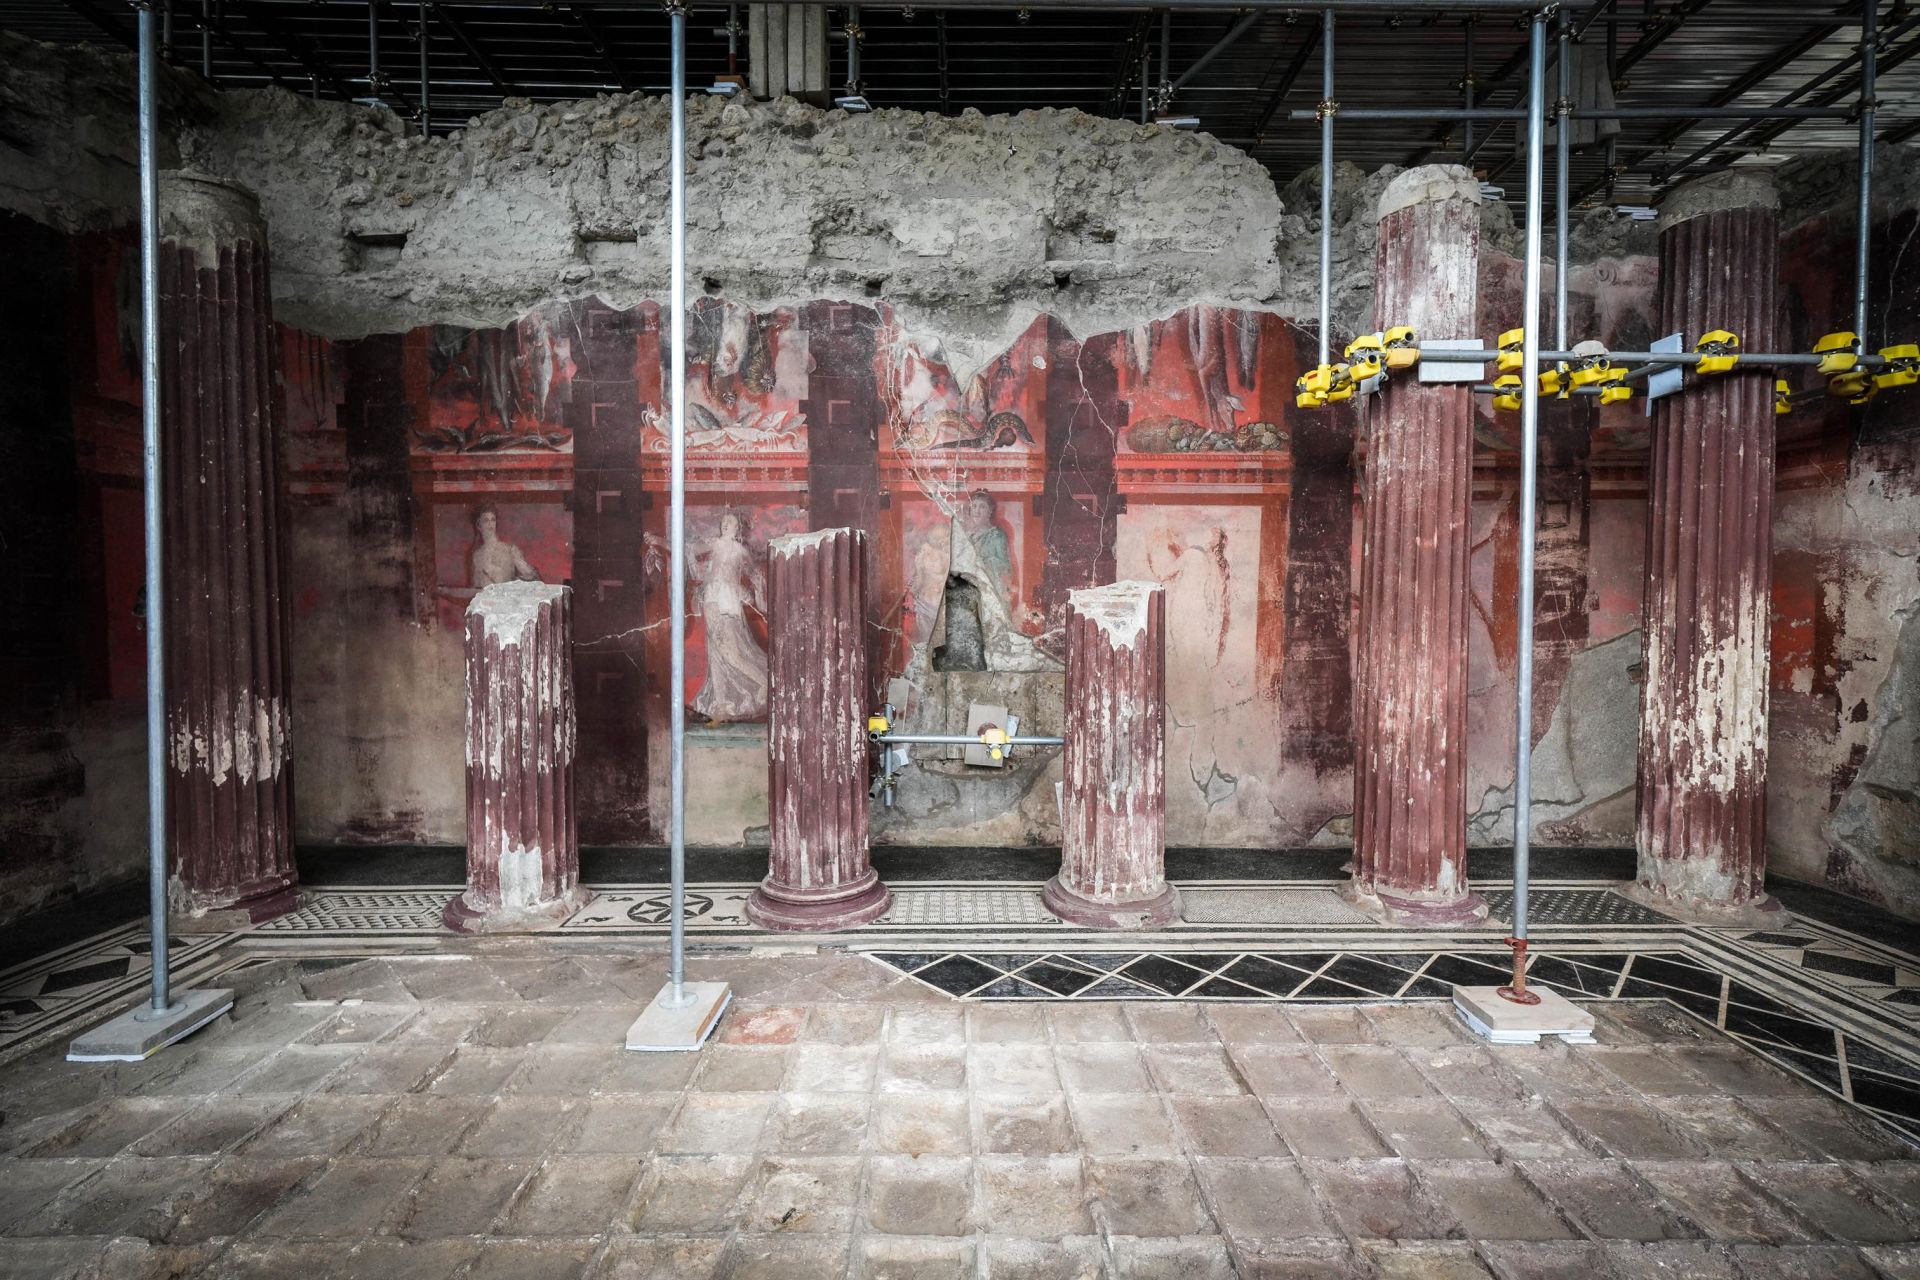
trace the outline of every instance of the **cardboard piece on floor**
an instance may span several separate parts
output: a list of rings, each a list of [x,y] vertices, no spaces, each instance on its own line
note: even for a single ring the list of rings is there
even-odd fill
[[[1593,1044],[1594,1017],[1555,991],[1544,988],[1528,987],[1541,998],[1539,1004],[1527,1005],[1515,1003],[1500,996],[1497,986],[1456,986],[1453,999],[1455,1007],[1477,1034],[1495,1044],[1537,1044],[1544,1036],[1558,1036],[1568,1044]]]
[[[682,987],[684,994],[692,998],[683,1006],[675,1009],[666,1003],[672,992],[671,984],[664,986],[627,1032],[625,1047],[631,1051],[697,1051],[702,1047],[719,1022],[731,998],[730,986],[724,982],[685,982]]]
[[[193,1033],[233,1009],[233,992],[229,989],[196,989],[172,993],[173,1008],[156,1015],[146,1002],[77,1037],[70,1045],[66,1060],[78,1062],[140,1061]]]

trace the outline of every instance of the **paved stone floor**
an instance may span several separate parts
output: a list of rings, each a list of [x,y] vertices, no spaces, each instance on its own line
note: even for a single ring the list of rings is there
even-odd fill
[[[245,970],[234,1017],[142,1065],[68,1065],[50,1048],[0,1069],[0,1276],[495,1277],[1180,1277],[1920,1277],[1920,1161],[1887,1131],[1662,1002],[1595,1002],[1599,1045],[1491,1050],[1463,1031],[1444,1004],[1002,1003],[954,1001],[861,955],[697,956],[693,976],[731,980],[738,998],[715,1042],[698,1055],[625,1054],[616,1045],[659,981],[659,955],[519,940],[477,954],[272,963]]]

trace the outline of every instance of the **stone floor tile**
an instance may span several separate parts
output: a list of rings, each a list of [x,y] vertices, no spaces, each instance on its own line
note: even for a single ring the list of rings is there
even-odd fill
[[[1430,1096],[1435,1092],[1424,1078],[1394,1049],[1385,1045],[1329,1044],[1320,1048],[1319,1055],[1342,1086],[1351,1093],[1362,1098],[1397,1098]]]
[[[180,1060],[174,1068],[147,1081],[135,1091],[140,1096],[210,1095],[224,1091],[238,1077],[260,1064],[270,1053],[262,1046],[215,1046],[200,1049]]]
[[[1462,1102],[1458,1107],[1480,1139],[1500,1158],[1509,1160],[1560,1157],[1585,1157],[1593,1155],[1579,1136],[1539,1103],[1491,1107]]]
[[[1116,1094],[1075,1093],[1067,1095],[1068,1105],[1081,1147],[1091,1155],[1173,1155],[1179,1151],[1171,1120],[1159,1095],[1150,1093]]]
[[[542,1043],[549,1045],[568,1044],[594,1046],[617,1050],[624,1044],[626,1031],[646,1007],[633,1001],[587,1006],[572,1011],[550,1031]]]
[[[1051,1002],[1044,1008],[1044,1015],[1055,1045],[1133,1042],[1133,1031],[1119,1002]]]
[[[574,1280],[582,1274],[599,1248],[599,1242],[592,1240],[520,1240],[498,1239],[485,1242],[470,1269],[463,1273],[461,1280]]]
[[[1686,1070],[1701,1077],[1717,1092],[1724,1096],[1801,1098],[1812,1099],[1823,1097],[1814,1086],[1773,1065],[1751,1051],[1723,1043],[1669,1047],[1667,1056]]]
[[[1628,1001],[1593,1002],[1585,1006],[1596,1018],[1596,1038],[1601,1044],[1628,1043],[1683,1045],[1724,1044],[1719,1034],[1665,1000],[1637,1000]]]
[[[1131,1042],[1065,1043],[1055,1048],[1056,1065],[1064,1089],[1069,1092],[1146,1092],[1153,1087],[1138,1048]]]
[[[485,1007],[477,1004],[445,1003],[437,1001],[430,1005],[422,1005],[418,1014],[391,1034],[390,1043],[433,1043],[457,1045],[467,1040],[485,1018]]]
[[[726,1017],[716,1035],[718,1043],[752,1045],[790,1045],[798,1040],[806,1020],[806,1009],[792,1006],[768,1006],[759,1008],[735,1010]],[[640,1055],[671,1057],[682,1055]]]
[[[623,1052],[616,1055],[607,1073],[600,1081],[599,1088],[605,1093],[672,1093],[685,1089],[700,1065],[704,1054],[660,1052]]]
[[[856,1229],[862,1178],[862,1162],[858,1156],[780,1156],[768,1156],[762,1161],[747,1192],[741,1228],[751,1232],[844,1235]]]
[[[1286,1006],[1285,1012],[1303,1039],[1316,1044],[1365,1043],[1378,1041],[1378,1033],[1373,1023],[1364,1016],[1359,1009],[1351,1006],[1298,1004]]]
[[[976,1272],[976,1246],[973,1240],[959,1238],[868,1235],[860,1241],[854,1251],[850,1275],[857,1280],[972,1280]]]
[[[405,1094],[422,1087],[452,1062],[453,1047],[426,1043],[401,1043],[397,1044],[376,1044],[366,1048],[352,1061],[328,1080],[325,1086],[326,1092],[348,1094]]]
[[[608,989],[593,976],[566,955],[519,958],[489,957],[487,962],[490,969],[523,999],[532,1002],[577,1005],[589,1004],[612,998]]]
[[[1732,1253],[1725,1245],[1695,1241],[1662,1241],[1643,1243],[1610,1242],[1604,1246],[1607,1268],[1619,1280],[1671,1280],[1675,1277],[1684,1277],[1688,1280],[1732,1280],[1736,1276]]]
[[[909,1093],[963,1089],[967,1082],[965,1043],[939,1044],[889,1044],[884,1048],[878,1070],[878,1087],[884,1093]]]
[[[62,1190],[95,1173],[105,1165],[105,1158],[81,1159],[0,1159],[0,1232],[8,1231],[16,1223],[28,1217],[47,1204]]]
[[[1779,1244],[1812,1242],[1816,1237],[1780,1204],[1759,1192],[1731,1165],[1721,1162],[1689,1161],[1633,1161],[1631,1167],[1663,1196],[1668,1204],[1716,1241]]]
[[[513,1158],[536,1157],[544,1153],[564,1127],[577,1116],[582,1104],[552,1097],[534,1096],[510,1096],[500,1100],[469,1129],[456,1148],[460,1154],[471,1157]]]
[[[1162,1091],[1171,1094],[1243,1095],[1248,1093],[1248,1085],[1223,1048],[1215,1044],[1173,1045],[1147,1045],[1141,1050],[1154,1084]]]
[[[1690,1096],[1666,1106],[1660,1098],[1650,1100],[1666,1122],[1697,1144],[1712,1159],[1808,1159],[1818,1154],[1789,1138],[1755,1112],[1730,1097]]]
[[[356,1044],[322,1045],[293,1044],[273,1055],[226,1087],[223,1091],[244,1094],[304,1094],[314,1089],[369,1050],[368,1046]]]
[[[972,1126],[967,1093],[956,1092],[883,1095],[874,1104],[871,1132],[871,1149],[878,1152],[913,1155],[930,1153],[967,1154],[972,1150]]]
[[[495,1095],[502,1091],[522,1062],[523,1054],[510,1050],[461,1045],[426,1087],[427,1091],[437,1094]]]
[[[587,1046],[543,1044],[531,1048],[525,1053],[523,1061],[506,1086],[510,1092],[528,1095],[582,1095],[592,1092],[609,1073],[617,1056],[624,1056],[624,1049],[612,1046]]]
[[[499,1009],[479,1024],[469,1036],[469,1041],[478,1046],[514,1049],[526,1048],[546,1038],[568,1015],[568,1009],[536,1005]]]
[[[392,970],[409,993],[422,1002],[437,998],[465,1001],[503,1000],[516,998],[515,993],[478,957],[455,955],[427,955],[409,958],[408,963],[392,965]]]
[[[1866,1184],[1839,1165],[1798,1162],[1759,1161],[1742,1164],[1739,1169],[1770,1196],[1787,1205],[1805,1221],[1830,1238],[1864,1244],[1907,1242],[1914,1236],[1910,1228],[1895,1217]]]
[[[1222,1231],[1237,1240],[1257,1240],[1265,1238],[1331,1237],[1337,1234],[1315,1201],[1308,1182],[1296,1162],[1290,1159],[1200,1159],[1193,1162],[1212,1214]]]
[[[1604,1246],[1588,1241],[1483,1241],[1478,1246],[1481,1262],[1500,1280],[1590,1280],[1607,1275]]]
[[[731,1280],[842,1280],[849,1264],[849,1238],[826,1236],[802,1237],[782,1233],[770,1235],[739,1235],[731,1243],[714,1275]]]
[[[231,1157],[218,1162],[206,1176],[195,1181],[181,1204],[181,1212],[167,1232],[166,1239],[172,1243],[189,1245],[237,1235],[288,1195],[324,1163],[318,1156],[283,1160]]]
[[[643,1155],[657,1149],[660,1134],[681,1099],[678,1094],[602,1094],[586,1100],[580,1109],[578,1122],[562,1135],[560,1146],[569,1153],[585,1155]]]
[[[864,1149],[870,1125],[872,1101],[867,1095],[836,1093],[783,1093],[775,1100],[761,1143],[767,1150],[791,1154],[851,1154]]]
[[[1576,1238],[1579,1233],[1536,1191],[1507,1166],[1484,1160],[1422,1162],[1415,1166],[1417,1178],[1472,1239],[1534,1241]]]
[[[1168,1098],[1179,1140],[1191,1156],[1281,1157],[1287,1154],[1287,1149],[1268,1120],[1265,1109],[1257,1099],[1244,1095],[1233,1097],[1183,1095]]]
[[[1920,1280],[1920,1244],[1904,1244],[1892,1246],[1871,1246],[1862,1250],[1863,1256],[1869,1260],[1885,1280]]]
[[[134,1142],[127,1148],[128,1154],[136,1156],[207,1156],[220,1154],[276,1119],[295,1103],[293,1098],[250,1098],[234,1097],[209,1100],[172,1123]]]
[[[719,1237],[640,1237],[615,1239],[610,1243],[590,1274],[593,1280],[708,1280],[718,1269],[728,1241]]]
[[[878,1043],[846,1044],[828,1042],[824,1043],[802,1043],[792,1050],[783,1086],[785,1090],[797,1092],[868,1092],[873,1088],[876,1076],[879,1048]]]
[[[359,1238],[394,1220],[412,1187],[428,1172],[431,1162],[425,1159],[343,1157],[332,1162],[297,1194],[284,1198],[279,1207],[252,1228],[253,1235],[282,1237],[301,1236]]]
[[[979,1229],[993,1235],[1035,1239],[1052,1239],[1083,1234],[1092,1229],[1080,1157],[1074,1156],[1028,1157],[988,1155],[975,1160],[976,1193],[975,1214]]]
[[[1206,1014],[1218,1039],[1229,1045],[1270,1045],[1303,1043],[1300,1033],[1278,1003],[1266,1002],[1212,1004],[1206,1007]]]
[[[413,1186],[390,1229],[409,1238],[476,1235],[488,1232],[539,1165],[532,1159],[514,1160],[478,1159],[454,1157],[435,1161],[422,1179]]]
[[[168,1244],[132,1237],[119,1237],[106,1242],[103,1249],[70,1274],[73,1280],[176,1280],[180,1277],[199,1273],[225,1248],[225,1243]],[[0,1274],[13,1275],[0,1264]]]
[[[1554,1107],[1560,1117],[1585,1136],[1590,1145],[1603,1152],[1620,1157],[1650,1159],[1688,1159],[1706,1154],[1703,1146],[1665,1121],[1653,1105],[1623,1096],[1614,1098],[1585,1100],[1562,1099]]]
[[[1213,1044],[1218,1042],[1213,1026],[1203,1005],[1138,1001],[1125,1003],[1125,1015],[1132,1027],[1135,1040],[1143,1046],[1167,1046],[1189,1044]]]
[[[300,1041],[338,1013],[338,1006],[324,1002],[296,1003],[264,1003],[254,1008],[237,1008],[228,1018],[208,1029],[219,1033],[215,1043],[222,1047],[261,1047],[277,1050]],[[164,1072],[167,1068],[165,1064],[156,1064],[155,1071]]]
[[[699,1056],[702,1061],[691,1082],[691,1089],[704,1092],[769,1092],[779,1090],[788,1067],[791,1050],[783,1046],[755,1046],[731,1044],[716,1044],[708,1046]]]
[[[444,1238],[429,1240],[412,1240],[397,1238],[374,1238],[362,1242],[336,1261],[325,1274],[329,1280],[444,1280],[464,1270],[482,1250],[482,1242],[469,1239]]]
[[[1406,1051],[1407,1058],[1439,1091],[1464,1106],[1474,1103],[1513,1103],[1531,1100],[1533,1093],[1520,1078],[1501,1066],[1496,1055],[1478,1045],[1456,1045],[1433,1048],[1411,1048]]]
[[[1469,1123],[1450,1105],[1439,1097],[1372,1099],[1360,1103],[1361,1111],[1395,1154],[1412,1159],[1479,1159],[1489,1155],[1488,1148],[1478,1139]]]
[[[642,1175],[634,1203],[633,1226],[637,1232],[702,1234],[731,1229],[744,1208],[742,1202],[748,1180],[757,1168],[757,1160],[747,1155],[659,1157],[650,1162]]]
[[[1476,1043],[1477,1037],[1453,1008],[1428,1003],[1375,1005],[1364,1007],[1361,1013],[1374,1028],[1374,1038],[1386,1044],[1414,1047],[1435,1047],[1452,1044]]]
[[[1004,1091],[1058,1091],[1060,1083],[1051,1048],[1043,1043],[1010,1043],[1000,1044],[977,1043],[969,1047],[967,1072],[970,1085],[976,1089]]]
[[[640,1170],[632,1158],[621,1156],[565,1156],[548,1159],[516,1198],[501,1229],[504,1234],[516,1236],[588,1236],[606,1232],[621,1215]]]
[[[853,1004],[821,1004],[812,1007],[803,1037],[804,1042],[812,1044],[833,1044],[845,1046],[874,1046],[883,1038],[887,1011],[884,1006]]]
[[[1070,1117],[1066,1094],[1054,1093],[1010,1093],[984,1092],[973,1094],[974,1128],[976,1149],[988,1153],[1035,1156],[1077,1151],[1079,1146]]]
[[[346,963],[320,962],[324,967],[296,963],[298,988],[306,999],[320,1001],[356,1000],[413,1003],[414,999],[393,969],[384,959],[375,957]]]
[[[1242,1280],[1360,1280],[1372,1277],[1372,1271],[1345,1240],[1335,1238],[1319,1239],[1279,1238],[1263,1240],[1232,1240],[1230,1249]]]
[[[145,1137],[172,1124],[196,1109],[199,1104],[188,1098],[162,1097],[111,1098],[87,1112],[46,1139],[28,1148],[24,1154],[39,1158],[50,1157],[81,1158],[114,1156]]]
[[[1630,1094],[1630,1090],[1616,1077],[1590,1064],[1584,1055],[1592,1051],[1592,1046],[1568,1046],[1555,1038],[1536,1045],[1502,1045],[1496,1049],[1499,1066],[1521,1084],[1530,1095],[1550,1100],[1566,1097],[1602,1097]]]
[[[1230,1052],[1240,1077],[1254,1094],[1281,1097],[1332,1097],[1341,1093],[1338,1082],[1317,1055],[1306,1046],[1233,1045]]]
[[[1176,1238],[1114,1235],[1109,1242],[1114,1280],[1233,1280],[1235,1273],[1225,1242],[1213,1235]]]
[[[1731,1250],[1736,1270],[1742,1280],[1876,1280],[1878,1273],[1860,1251],[1848,1246],[1828,1245],[1776,1247],[1752,1245],[1735,1245]]]
[[[1857,1162],[1849,1166],[1854,1176],[1867,1184],[1881,1199],[1911,1224],[1920,1225],[1920,1158],[1881,1162]]]
[[[1740,1103],[1801,1147],[1830,1159],[1875,1161],[1915,1157],[1916,1149],[1897,1140],[1881,1126],[1853,1108],[1824,1098],[1803,1099],[1742,1098]]]
[[[939,1157],[875,1156],[867,1163],[867,1221],[872,1230],[899,1235],[961,1235],[970,1231],[970,1207],[972,1187],[971,1162],[965,1158]]]
[[[945,1007],[895,1008],[888,1013],[884,1036],[888,1044],[894,1046],[950,1046],[964,1044],[967,1038],[965,1008],[956,1005]]]
[[[323,1277],[340,1258],[341,1249],[337,1242],[275,1240],[241,1240],[218,1255],[202,1274],[205,1280],[286,1280],[290,1277]]]
[[[1303,1160],[1300,1166],[1344,1231],[1354,1237],[1399,1240],[1427,1240],[1457,1238],[1461,1233],[1457,1222],[1414,1180],[1409,1163],[1397,1159]]]
[[[1041,1007],[988,1003],[971,1003],[966,1006],[967,1039],[974,1044],[1039,1044],[1048,1042],[1047,1026]]]
[[[1649,1095],[1697,1095],[1715,1093],[1715,1088],[1706,1079],[1691,1072],[1661,1049],[1650,1046],[1605,1046],[1596,1045],[1582,1051],[1586,1059],[1632,1088]]]
[[[720,1094],[689,1093],[684,1098],[678,1111],[658,1141],[658,1151],[667,1154],[725,1154],[751,1152],[757,1149],[760,1135],[772,1105],[771,1095],[754,1093]]]
[[[1373,1274],[1381,1280],[1484,1280],[1490,1273],[1473,1246],[1437,1241],[1415,1240],[1406,1242],[1368,1241],[1362,1244],[1362,1253],[1373,1266]]]
[[[981,1243],[981,1276],[986,1280],[1092,1280],[1106,1273],[1106,1253],[1101,1241],[1093,1236],[1068,1237],[1057,1240],[1040,1240],[989,1235]]]
[[[445,1096],[430,1094],[411,1094],[394,1099],[353,1146],[352,1154],[371,1156],[436,1156],[450,1153],[471,1126],[491,1110],[491,1099],[475,1096]]]
[[[368,1044],[389,1040],[422,1014],[422,1006],[407,997],[403,1000],[373,1002],[342,1007],[334,1017],[314,1028],[301,1042],[310,1044]],[[396,983],[396,990],[405,993]]]
[[[1364,1116],[1353,1104],[1337,1099],[1264,1099],[1272,1124],[1295,1156],[1309,1158],[1339,1158],[1387,1156],[1389,1150]]]
[[[1599,1160],[1542,1160],[1526,1162],[1519,1166],[1525,1176],[1590,1235],[1598,1238],[1646,1241],[1673,1238],[1694,1238],[1700,1233],[1664,1206],[1658,1195],[1623,1162]]]
[[[1095,1203],[1096,1222],[1108,1235],[1121,1233],[1151,1236],[1184,1236],[1212,1231],[1213,1223],[1187,1161],[1170,1159],[1096,1157],[1087,1161],[1088,1186]]]
[[[162,1239],[214,1162],[206,1157],[129,1158],[112,1161],[91,1176],[69,1186],[38,1211],[15,1225],[12,1234],[33,1236],[134,1234],[151,1239]]]

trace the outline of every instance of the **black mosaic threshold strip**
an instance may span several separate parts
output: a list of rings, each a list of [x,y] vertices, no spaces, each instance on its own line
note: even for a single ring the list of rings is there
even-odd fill
[[[1510,962],[1506,951],[1457,947],[1446,950],[1370,951],[1283,950],[1201,952],[871,951],[869,957],[950,996],[967,1000],[1130,1000],[1338,1002],[1451,999],[1454,986],[1505,983]],[[1529,980],[1578,1000],[1661,1000],[1865,1112],[1911,1140],[1920,1141],[1920,1056],[1894,1047],[1910,1035],[1870,1041],[1811,999],[1792,1007],[1749,982],[1678,950],[1559,952],[1531,957]]]

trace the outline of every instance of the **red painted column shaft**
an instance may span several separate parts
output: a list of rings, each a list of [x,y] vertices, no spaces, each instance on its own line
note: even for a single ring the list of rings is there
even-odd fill
[[[217,913],[235,922],[264,920],[293,908],[298,897],[291,817],[289,629],[274,361],[266,234],[255,197],[240,187],[188,172],[161,174],[162,243],[160,248],[162,549],[165,590],[169,901],[175,915],[196,920]]]
[[[1165,881],[1165,590],[1157,583],[1124,582],[1070,592],[1068,596],[1062,806],[1062,869],[1046,886],[1042,897],[1049,910],[1067,922],[1102,928],[1152,928],[1178,918],[1178,893]]]
[[[488,585],[476,595],[465,615],[466,711],[467,890],[449,902],[442,917],[449,927],[466,933],[515,930],[561,923],[592,897],[580,887],[574,773],[577,736],[572,669],[571,591],[564,586],[531,581]]]
[[[1652,903],[1691,915],[1753,910],[1769,905],[1764,889],[1772,513],[1775,470],[1772,370],[1737,367],[1727,375],[1690,377],[1686,389],[1656,403],[1651,453],[1638,789],[1638,894]],[[1768,178],[1743,170],[1688,183],[1664,201],[1660,239],[1659,333],[1683,332],[1690,347],[1706,330],[1731,329],[1747,350],[1779,350],[1778,198]]]
[[[888,911],[893,897],[871,866],[869,848],[869,746],[866,736],[868,677],[866,638],[868,540],[864,530],[838,528],[776,538],[770,543],[769,751],[770,863],[768,875],[749,897],[745,912],[755,924],[774,930],[838,930],[864,924]]]
[[[1420,384],[1415,370],[1394,374],[1371,405],[1361,496],[1363,530],[1354,689],[1356,739],[1354,897],[1394,922],[1427,925],[1469,924],[1486,917],[1486,906],[1467,886],[1466,805],[1470,516],[1474,405],[1469,384]],[[1375,321],[1382,328],[1411,323],[1421,340],[1475,337],[1481,197],[1472,175],[1454,166],[1430,166],[1406,171],[1383,191],[1378,232]]]

